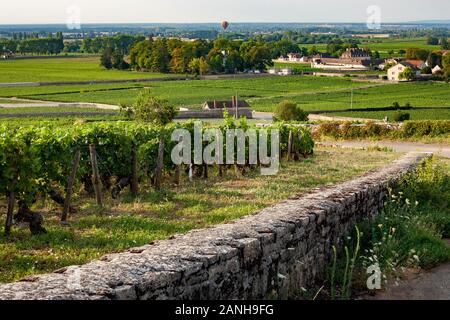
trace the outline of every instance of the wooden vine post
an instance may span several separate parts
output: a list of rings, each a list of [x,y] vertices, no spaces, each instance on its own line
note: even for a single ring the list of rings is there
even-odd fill
[[[101,185],[100,177],[98,167],[96,149],[94,144],[89,145],[91,163],[92,167],[92,182],[93,182],[97,205],[101,207],[103,206],[102,200]]]
[[[65,198],[63,211],[61,219],[61,222],[66,222],[70,209],[71,200],[73,192],[73,187],[75,182],[77,170],[78,170],[80,160],[81,156],[81,152],[78,148],[75,153],[74,158],[72,164],[71,172],[68,180],[68,184]]]
[[[137,157],[137,148],[135,144],[133,143],[131,154],[132,169],[131,188],[131,193],[136,197],[139,191],[138,168]]]
[[[294,136],[292,131],[289,132],[288,148],[287,153],[287,158],[286,156],[287,161],[290,161],[291,159],[292,152],[294,141]]]
[[[159,145],[159,147],[157,161],[155,172],[155,178],[154,183],[155,189],[160,190],[161,188],[162,173],[164,164],[164,153],[165,143],[163,138],[160,138]]]
[[[16,175],[11,182],[10,185],[7,196],[8,196],[8,201],[7,214],[5,226],[5,237],[10,237],[13,220],[13,216],[15,203],[15,189],[18,181],[18,177]]]
[[[181,177],[182,165],[176,165],[175,172],[175,180],[174,182],[176,186],[179,186],[181,183]]]

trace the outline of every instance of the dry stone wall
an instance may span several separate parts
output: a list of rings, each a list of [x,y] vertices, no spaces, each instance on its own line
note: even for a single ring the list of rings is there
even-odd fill
[[[26,278],[20,282],[0,286],[0,299],[240,299],[287,298],[296,294],[301,287],[307,288],[322,278],[331,259],[332,245],[342,246],[343,239],[361,219],[374,216],[382,207],[388,186],[419,164],[426,155],[422,154],[409,154],[388,166],[366,174],[356,179],[331,187],[317,189],[263,210],[259,213],[233,222],[208,229],[193,231],[166,241],[162,241],[129,250],[125,253],[106,255],[101,259],[82,266],[72,266],[49,274]]]

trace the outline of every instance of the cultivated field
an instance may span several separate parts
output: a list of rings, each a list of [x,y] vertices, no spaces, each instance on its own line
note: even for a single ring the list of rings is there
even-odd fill
[[[128,71],[108,70],[101,67],[99,63],[99,57],[93,56],[88,57],[74,58],[58,58],[36,59],[0,60],[0,83],[17,82],[49,82],[111,80],[119,80],[140,79],[160,77],[166,77],[169,75],[153,73],[144,73]]]
[[[211,100],[229,99],[237,93],[241,99],[265,98],[270,99],[305,93],[311,93],[345,89],[367,85],[367,83],[355,82],[349,79],[339,78],[326,78],[293,76],[289,77],[277,77],[273,76],[253,79],[221,80],[175,81],[167,81],[138,84],[93,85],[77,86],[56,86],[21,88],[0,88],[0,96],[7,97],[13,96],[32,99],[67,102],[92,102],[109,104],[132,103],[136,97],[138,88],[148,87],[155,95],[166,99],[177,106],[186,106],[199,108],[204,101]]]
[[[415,106],[427,107],[432,106],[437,107],[450,106],[450,85],[443,83],[422,82],[424,83],[415,83],[389,84],[381,86],[358,90],[354,90],[353,97],[353,108],[366,108],[389,107],[395,102],[405,105],[408,102]],[[294,101],[300,105],[303,109],[309,111],[351,109],[351,89],[344,92],[323,92],[316,94],[299,94],[295,96],[289,96],[289,99]],[[269,98],[253,99],[252,105],[255,110],[262,111],[273,111],[275,106],[281,101],[285,99],[284,97],[277,97],[275,98]]]
[[[390,56],[388,53],[393,50],[395,56],[399,56],[399,50],[405,50],[405,51],[409,48],[417,48],[431,50],[439,50],[441,46],[437,45],[428,45],[426,38],[407,38],[405,39],[358,39],[361,43],[358,47],[364,48],[368,48],[374,51],[379,51],[382,56],[385,57]],[[305,47],[309,49],[315,46],[318,50],[322,52],[326,52],[327,44],[300,44],[300,47]]]
[[[450,107],[450,86],[444,83],[422,82],[397,84],[387,83],[382,84],[365,81],[355,81],[347,77],[335,78],[306,76],[268,77],[245,79],[207,80],[185,81],[166,81],[131,83],[64,85],[55,85],[31,87],[0,87],[0,103],[19,103],[20,101],[6,99],[13,97],[36,100],[62,102],[83,102],[100,103],[116,105],[132,103],[141,89],[150,88],[154,95],[161,97],[178,107],[197,109],[207,100],[227,100],[237,93],[240,98],[249,101],[255,111],[273,112],[278,103],[286,99],[296,101],[305,111],[340,110],[354,108],[372,108],[387,107],[397,102],[403,105],[409,102],[414,106],[427,107]],[[58,58],[0,61],[0,82],[23,81],[76,81],[99,80],[124,80],[134,78],[155,78],[163,75],[143,72],[107,71],[99,66],[98,57]],[[405,46],[404,42],[411,46],[415,44],[424,44],[425,39],[391,39],[389,40],[367,40],[369,41],[382,41],[373,45],[389,47],[394,45]],[[412,113],[413,119],[449,119],[448,112],[442,111],[416,111]],[[391,117],[393,113],[358,113],[353,116],[372,118],[383,118],[387,115]],[[283,64],[277,63],[276,66],[291,66],[307,71],[312,71],[308,64]],[[16,113],[16,110],[2,110],[1,113]],[[354,89],[352,106],[351,102],[351,89]]]

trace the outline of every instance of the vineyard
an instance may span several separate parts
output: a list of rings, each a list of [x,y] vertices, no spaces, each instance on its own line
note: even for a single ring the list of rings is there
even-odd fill
[[[146,124],[123,122],[64,125],[19,126],[15,123],[0,125],[0,146],[3,151],[0,156],[0,193],[6,195],[8,206],[5,228],[5,233],[10,234],[13,219],[17,222],[26,222],[30,224],[30,231],[34,234],[46,233],[43,223],[43,217],[29,209],[39,196],[48,194],[52,200],[64,207],[61,219],[64,223],[70,211],[75,209],[70,206],[70,198],[74,189],[83,188],[86,193],[96,197],[98,206],[102,206],[102,192],[110,192],[112,198],[118,198],[122,190],[129,186],[134,195],[138,194],[139,185],[150,185],[155,189],[160,189],[163,176],[171,178],[174,184],[178,184],[180,175],[190,168],[174,165],[171,159],[171,151],[177,142],[170,140],[174,129],[186,129],[192,133],[194,129],[194,122],[179,124],[173,124],[163,127]],[[280,156],[298,160],[313,153],[314,143],[308,130],[290,125],[278,124],[263,128],[269,132],[276,129],[280,131]],[[251,127],[244,121],[235,121],[229,120],[217,127],[224,135],[226,129],[241,129],[246,130]],[[191,174],[195,177],[208,179],[208,164],[191,166]],[[234,165],[235,174],[242,175],[249,171],[254,170],[257,165]],[[231,169],[231,165],[219,165],[219,173]],[[18,212],[13,218],[16,201],[18,205]]]

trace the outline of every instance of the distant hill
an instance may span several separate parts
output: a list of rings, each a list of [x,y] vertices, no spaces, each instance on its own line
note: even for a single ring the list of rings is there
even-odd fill
[[[424,24],[439,24],[443,25],[450,24],[450,20],[425,20],[421,21],[412,21],[407,23]]]

